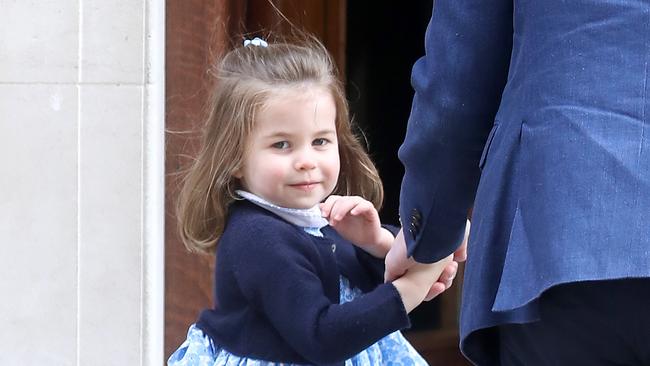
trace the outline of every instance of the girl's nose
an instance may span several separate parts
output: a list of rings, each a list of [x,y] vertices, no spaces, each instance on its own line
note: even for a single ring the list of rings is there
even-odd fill
[[[295,170],[308,170],[316,168],[316,163],[315,158],[312,152],[308,151],[301,151],[297,156],[295,162]]]

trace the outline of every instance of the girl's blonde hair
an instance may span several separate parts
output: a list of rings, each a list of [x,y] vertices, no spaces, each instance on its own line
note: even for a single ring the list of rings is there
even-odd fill
[[[324,87],[332,93],[336,107],[336,126],[341,167],[338,182],[333,193],[340,195],[358,195],[370,201],[379,209],[383,198],[383,187],[376,168],[353,132],[351,127],[347,102],[333,62],[324,46],[315,37],[307,36],[298,41],[269,42],[267,47],[250,45],[236,48],[227,53],[216,67],[216,87],[211,99],[200,152],[185,179],[180,193],[177,212],[181,240],[190,251],[210,253],[214,252],[225,225],[228,207],[236,198],[234,191],[239,188],[238,181],[233,175],[242,165],[245,154],[247,140],[253,130],[256,114],[275,93],[288,88],[309,86]]]

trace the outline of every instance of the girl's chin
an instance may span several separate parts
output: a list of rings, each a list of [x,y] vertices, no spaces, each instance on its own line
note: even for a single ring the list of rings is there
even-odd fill
[[[326,197],[317,197],[312,199],[294,200],[289,201],[284,205],[283,206],[287,208],[298,209],[309,209],[317,205],[323,201]]]

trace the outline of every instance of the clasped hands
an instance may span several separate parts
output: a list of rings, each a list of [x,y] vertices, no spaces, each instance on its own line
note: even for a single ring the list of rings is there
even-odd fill
[[[466,259],[468,225],[463,242],[455,253],[437,262],[429,264],[417,263],[411,258],[407,258],[407,251],[402,229],[395,238],[387,229],[381,226],[378,213],[372,203],[358,196],[346,196],[330,195],[320,206],[323,217],[327,219],[330,225],[345,238],[370,254],[378,258],[386,258],[385,282],[391,282],[402,279],[417,282],[416,286],[405,285],[407,287],[428,289],[428,292],[414,297],[419,300],[412,303],[416,306],[423,300],[428,301],[439,295],[451,286],[458,270],[458,263]],[[399,285],[398,290],[403,288]]]
[[[452,285],[458,269],[458,263],[466,260],[467,254],[467,244],[469,228],[470,224],[468,220],[463,241],[459,248],[452,254],[441,260],[430,264],[417,262],[411,257],[407,257],[407,250],[405,240],[403,234],[403,230],[400,230],[385,258],[386,267],[385,274],[385,281],[389,282],[401,277],[407,273],[414,270],[425,271],[429,273],[428,280],[431,282],[429,290],[424,299],[425,301],[429,301],[442,293]]]

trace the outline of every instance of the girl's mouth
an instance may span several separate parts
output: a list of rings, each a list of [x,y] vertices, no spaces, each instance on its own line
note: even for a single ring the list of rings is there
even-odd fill
[[[290,185],[291,187],[308,192],[312,190],[316,187],[317,183],[315,182],[303,182],[299,183]]]

